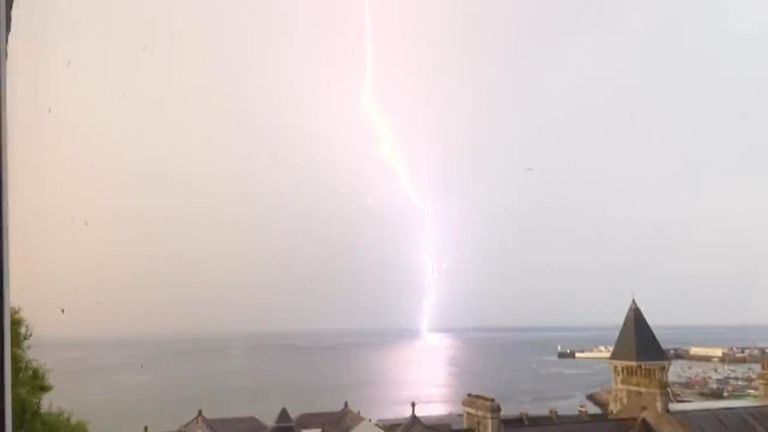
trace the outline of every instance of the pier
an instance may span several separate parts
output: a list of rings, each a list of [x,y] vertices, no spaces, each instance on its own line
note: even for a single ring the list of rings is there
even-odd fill
[[[693,346],[689,347],[677,347],[665,349],[669,358],[673,360],[681,360],[711,362],[716,362],[726,364],[759,364],[764,362],[768,362],[768,347],[714,347]],[[607,360],[610,356],[613,347],[600,346],[590,349],[564,349],[558,346],[557,357],[561,359],[603,359]]]

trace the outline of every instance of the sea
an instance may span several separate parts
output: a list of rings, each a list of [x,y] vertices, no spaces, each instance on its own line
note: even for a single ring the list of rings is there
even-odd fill
[[[345,402],[372,420],[409,416],[411,400],[417,402],[417,414],[426,415],[461,412],[461,402],[467,393],[479,393],[496,398],[505,414],[546,412],[552,407],[563,413],[576,411],[588,393],[610,385],[611,377],[607,362],[598,360],[557,360],[557,345],[575,349],[614,344],[618,327],[599,328],[509,328],[447,331],[425,336],[405,331],[281,333],[204,337],[85,339],[37,339],[31,352],[48,367],[54,388],[46,403],[72,410],[76,416],[88,421],[91,431],[140,432],[146,424],[150,431],[172,431],[193,417],[200,408],[207,417],[245,416],[253,415],[270,425],[284,405],[293,416],[302,412],[339,410]],[[764,327],[656,327],[657,336],[665,347],[698,345],[721,346],[768,346],[768,326]]]

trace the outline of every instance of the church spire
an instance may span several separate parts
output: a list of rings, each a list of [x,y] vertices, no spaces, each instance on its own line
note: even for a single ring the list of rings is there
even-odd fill
[[[609,410],[612,416],[621,418],[636,417],[648,408],[658,412],[668,412],[670,398],[668,388],[668,371],[670,364],[669,358],[659,342],[635,300],[633,298],[612,352],[610,359],[614,380]]]
[[[610,360],[617,361],[638,363],[649,362],[664,362],[669,361],[668,357],[636,302],[633,298],[623,324],[616,341],[611,355]]]

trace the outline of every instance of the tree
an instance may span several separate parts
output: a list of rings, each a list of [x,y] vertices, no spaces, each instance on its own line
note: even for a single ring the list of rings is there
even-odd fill
[[[12,398],[13,432],[88,432],[87,424],[83,421],[73,419],[72,414],[66,410],[50,408],[43,409],[43,397],[53,389],[48,376],[48,371],[43,364],[29,355],[29,343],[32,337],[32,329],[22,315],[21,310],[16,307],[11,307],[11,366]]]

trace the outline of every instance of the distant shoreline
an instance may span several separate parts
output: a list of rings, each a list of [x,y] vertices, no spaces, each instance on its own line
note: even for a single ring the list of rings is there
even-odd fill
[[[419,336],[419,331],[412,329],[401,329],[312,329],[264,330],[200,333],[170,333],[105,335],[100,334],[88,335],[57,335],[35,334],[35,338],[39,341],[64,342],[81,342],[147,340],[151,339],[162,340],[189,340],[252,337],[268,337],[275,336],[282,337],[299,336],[303,337],[315,335],[319,337],[348,335],[353,336]],[[608,325],[540,326],[470,327],[434,330],[437,334],[468,335],[474,333],[489,334],[523,332],[572,332],[577,330],[592,331],[603,331],[611,333],[611,339],[615,337],[615,333],[619,327],[615,325]],[[726,333],[730,333],[735,330],[753,329],[758,330],[768,330],[768,324],[733,324],[725,325],[696,324],[692,325],[659,325],[655,327],[660,335],[671,332],[693,330],[705,330]]]

